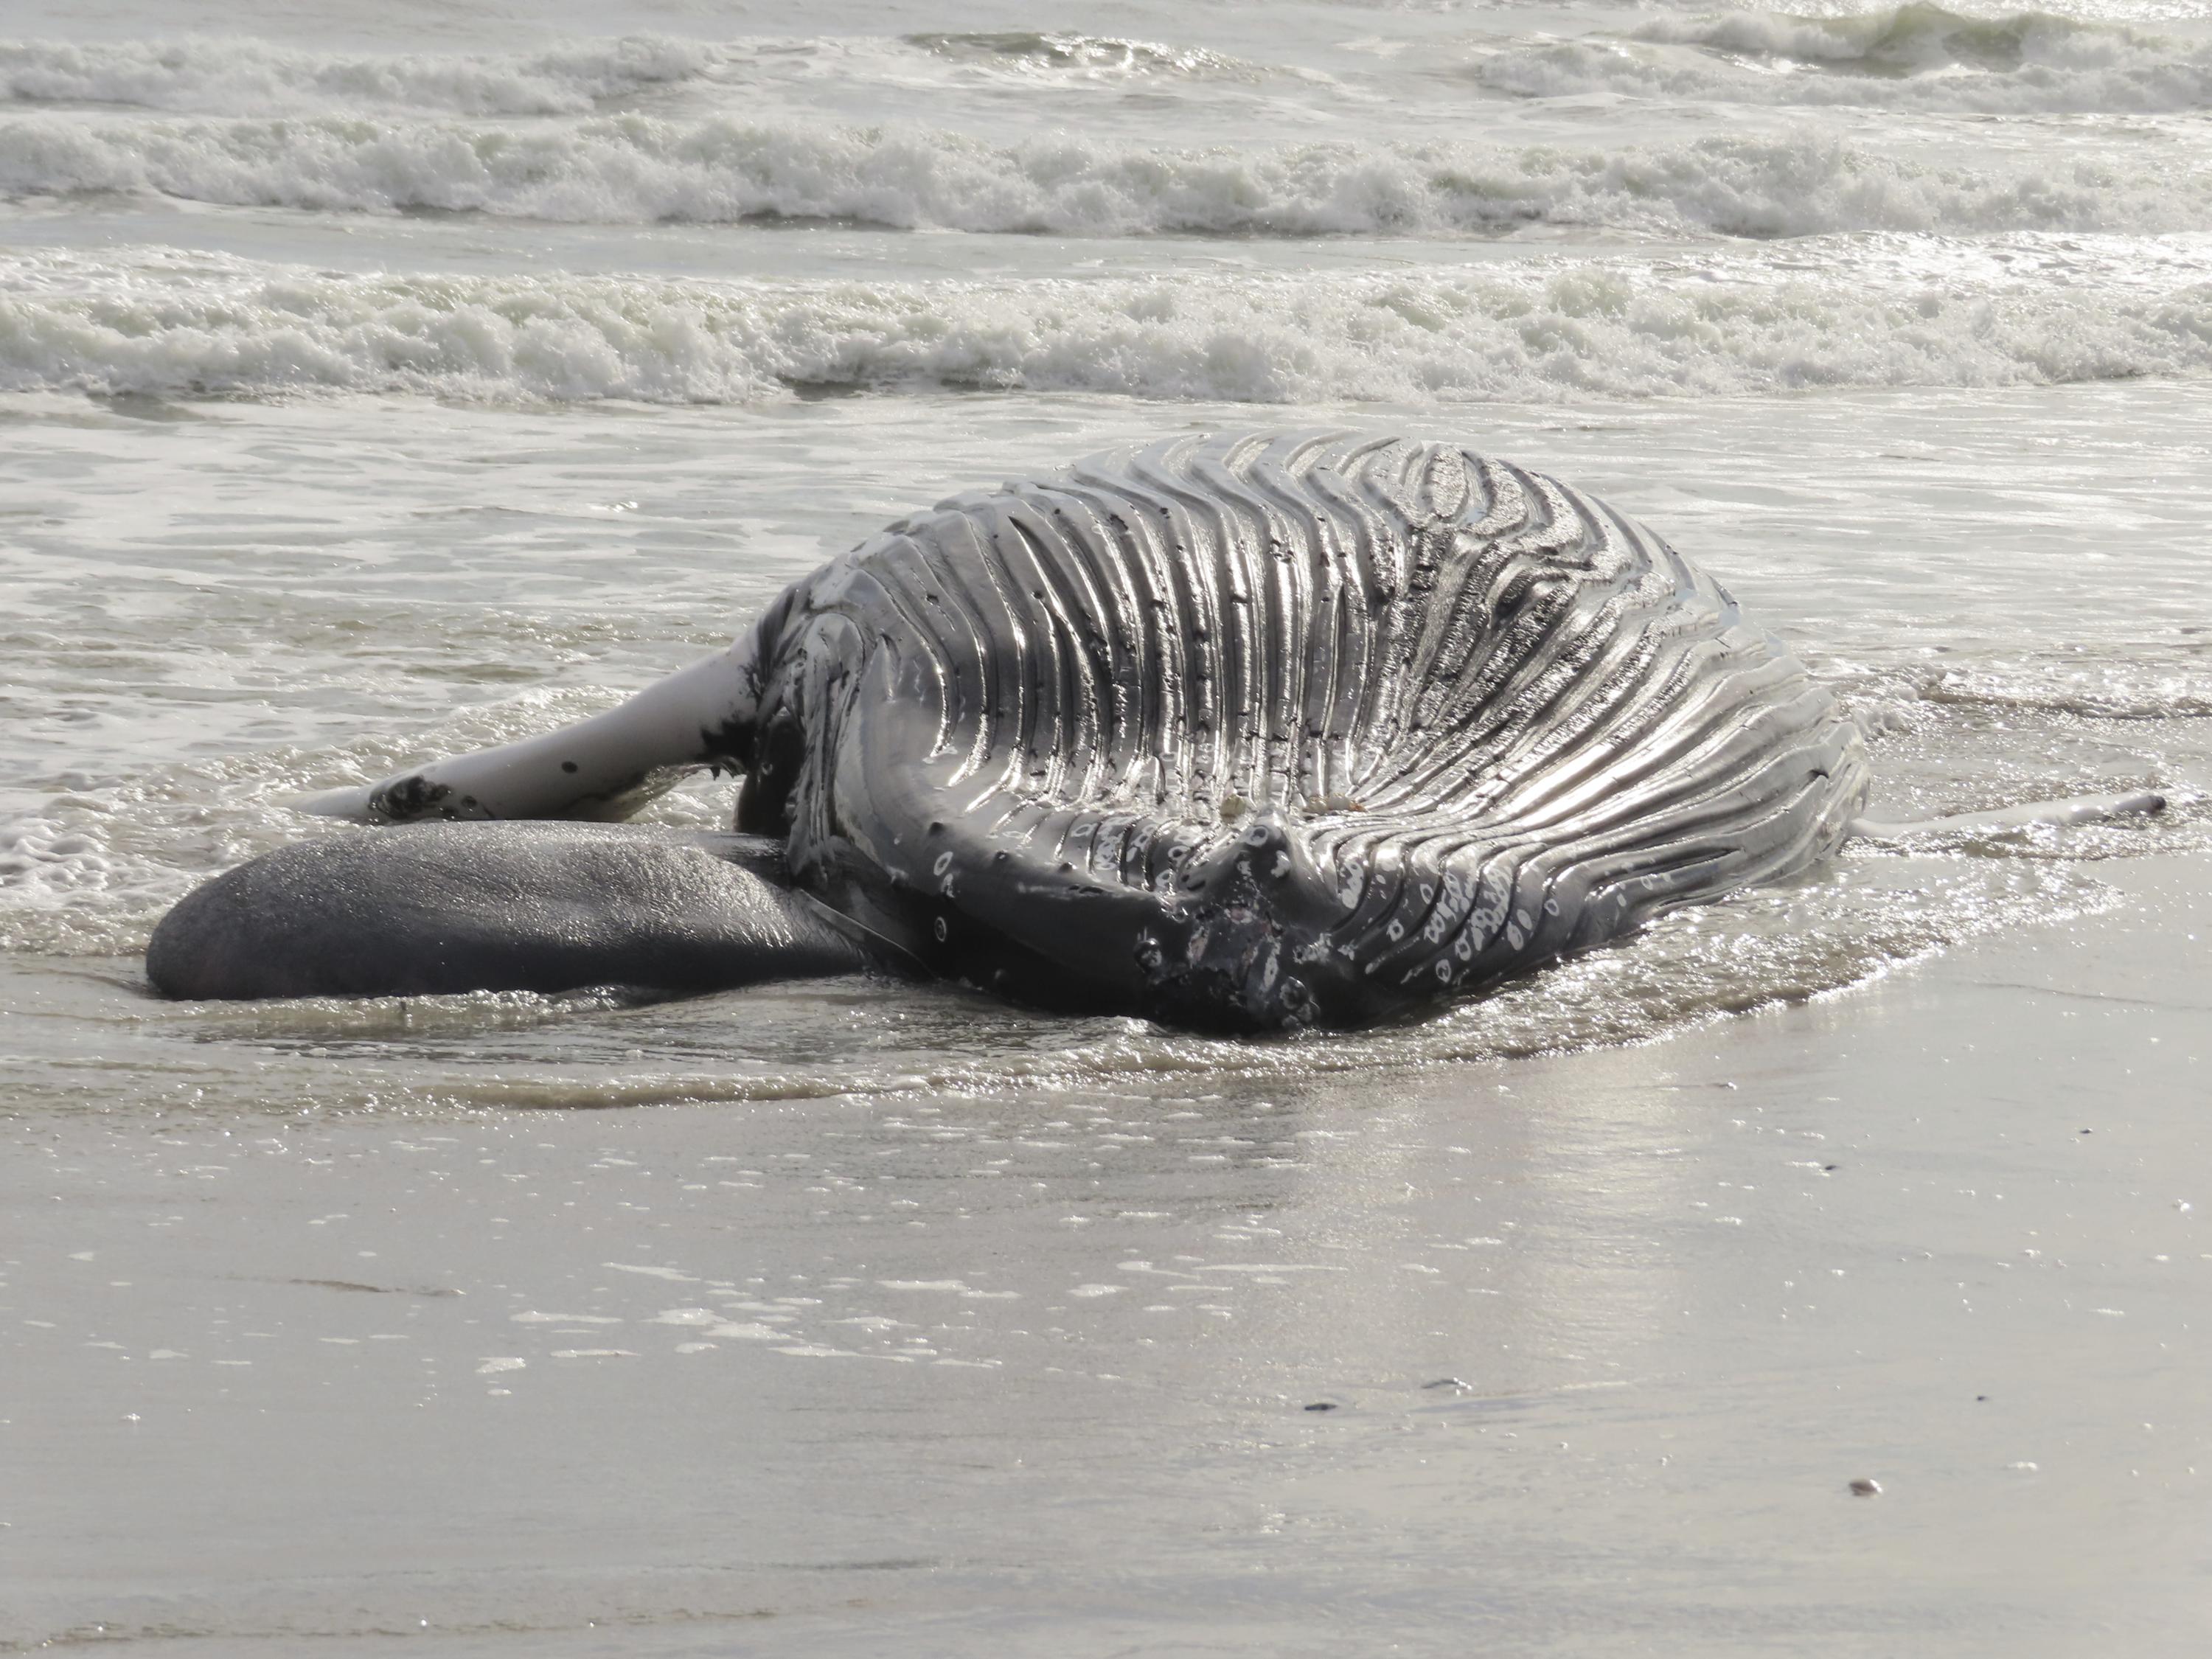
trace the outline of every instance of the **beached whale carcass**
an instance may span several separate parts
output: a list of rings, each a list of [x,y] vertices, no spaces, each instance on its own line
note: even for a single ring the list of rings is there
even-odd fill
[[[1868,789],[1859,730],[1796,659],[1656,534],[1566,484],[1445,441],[1326,434],[1189,435],[951,501],[886,529],[790,587],[732,647],[580,725],[316,799],[320,810],[418,828],[362,832],[278,851],[206,884],[163,920],[147,958],[156,987],[185,997],[397,994],[614,983],[686,990],[876,963],[918,969],[1036,1004],[1241,1030],[1360,1024],[1413,1011],[1628,933],[1662,909],[1788,876],[1828,855],[1850,830]],[[619,818],[687,769],[741,773],[732,836],[460,820]]]

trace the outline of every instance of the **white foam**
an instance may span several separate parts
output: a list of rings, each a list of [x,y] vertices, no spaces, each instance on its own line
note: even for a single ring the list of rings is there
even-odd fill
[[[576,41],[527,53],[378,54],[320,52],[240,36],[100,41],[0,40],[0,104],[106,105],[217,115],[329,114],[337,110],[434,112],[476,117],[578,115],[635,95],[708,82],[755,94],[763,88],[830,80],[894,87],[988,85],[1040,88],[1187,81],[1254,81],[1258,68],[1199,46],[1061,32],[928,33],[900,39],[866,36],[750,37],[713,43],[647,34]]]
[[[945,59],[1023,78],[1104,80],[1149,78],[1250,79],[1259,73],[1253,65],[1202,47],[1121,38],[1024,30],[1016,31],[919,33],[904,37],[902,44]]]
[[[38,951],[70,954],[116,954],[140,948],[154,919],[193,885],[191,877],[115,845],[105,813],[73,796],[41,811],[0,817],[0,951]]]
[[[159,249],[122,259],[54,252],[0,258],[0,390],[256,397],[315,391],[418,392],[474,400],[767,402],[808,387],[953,386],[1108,392],[1158,398],[1269,403],[1362,399],[1419,404],[1711,395],[1813,386],[1996,386],[2212,373],[2212,288],[2201,255],[2163,244],[2020,239],[1973,253],[1923,238],[1697,259],[1552,259],[1396,275],[746,285],[646,278],[343,276]]]
[[[250,39],[189,38],[173,41],[0,42],[0,101],[115,104],[224,114],[329,112],[334,107],[404,107],[478,116],[573,114],[591,112],[601,100],[705,76],[721,60],[717,48],[699,43],[641,36],[584,43],[527,55],[371,56],[317,53]]]
[[[2212,108],[2212,45],[2124,23],[2069,18],[2036,10],[1979,18],[1918,3],[1836,17],[1745,11],[1655,17],[1624,34],[1516,42],[1488,52],[1475,64],[1474,78],[1492,89],[1536,97],[1604,92],[1685,101],[1882,107],[1984,113],[2176,112]]]
[[[105,892],[112,884],[116,864],[106,842],[94,829],[33,817],[0,823],[0,885],[37,896],[52,903],[66,903],[79,895]]]
[[[1664,235],[1798,236],[1852,230],[2187,230],[2212,222],[2212,175],[2184,167],[2128,174],[2068,153],[1992,155],[1974,167],[1933,165],[1814,133],[1720,136],[1676,144],[1507,148],[1462,143],[1313,143],[1233,149],[1152,149],[1054,136],[1004,146],[951,132],[780,121],[669,121],[634,115],[516,125],[366,119],[177,120],[32,113],[0,119],[0,194],[18,198],[94,191],[141,193],[216,204],[333,211],[443,210],[580,223],[840,220],[899,228],[1114,236],[1180,233],[1231,235],[1498,234],[1532,224],[1610,228]]]

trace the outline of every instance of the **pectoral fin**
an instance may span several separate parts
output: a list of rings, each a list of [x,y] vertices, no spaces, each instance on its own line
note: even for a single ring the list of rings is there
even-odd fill
[[[371,785],[352,786],[298,798],[293,804],[303,811],[365,823],[526,818],[612,822],[626,818],[687,774],[708,766],[735,763],[752,716],[751,645],[746,641],[659,681],[612,709],[555,731],[496,747],[426,763]]]

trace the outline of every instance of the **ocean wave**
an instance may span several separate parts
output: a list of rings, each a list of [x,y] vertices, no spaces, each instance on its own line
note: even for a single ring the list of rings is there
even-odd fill
[[[53,252],[0,259],[0,391],[64,390],[182,397],[281,395],[304,392],[416,392],[471,399],[761,403],[811,388],[953,387],[1073,391],[1206,401],[1447,403],[1719,395],[1816,386],[2004,386],[2212,374],[2212,286],[2199,259],[2083,256],[2077,248],[2030,246],[1936,277],[1904,247],[1886,261],[1840,250],[1834,260],[1554,260],[1425,274],[760,285],[584,276],[344,276],[161,250],[121,260]]]
[[[615,117],[524,127],[347,118],[221,121],[88,120],[43,114],[0,119],[0,194],[18,199],[92,192],[149,193],[209,204],[331,211],[436,210],[574,222],[837,221],[896,228],[1089,235],[1503,234],[1529,224],[1767,238],[1856,230],[2188,230],[2212,222],[2212,175],[2199,168],[2125,173],[2092,158],[2029,155],[1985,167],[1927,165],[1814,134],[1718,137],[1675,145],[1498,148],[1459,143],[1319,143],[1245,149],[1141,149],[1058,136],[1009,146],[932,130]]]
[[[1987,17],[1962,15],[1933,4],[1914,3],[1835,17],[1749,11],[1656,18],[1624,33],[1511,45],[1481,58],[1472,70],[1476,82],[1491,89],[1532,98],[1601,92],[1690,101],[1824,106],[1851,105],[1978,113],[2183,112],[2212,108],[2212,44],[2157,33],[2131,25],[2029,11]]]
[[[2136,722],[2212,718],[2212,697],[2202,678],[2175,674],[2127,674],[2101,665],[2066,672],[2022,674],[2017,671],[1951,669],[1923,677],[1916,690],[1918,698],[1930,703],[2053,716]]]
[[[905,44],[946,59],[1022,74],[1097,78],[1151,76],[1255,79],[1259,71],[1242,61],[1202,48],[1110,37],[1024,30],[999,32],[915,33],[903,37]]]
[[[249,38],[78,42],[0,40],[0,103],[125,106],[156,111],[238,117],[404,110],[481,118],[586,115],[613,101],[700,82],[744,93],[767,85],[817,79],[823,73],[901,83],[962,77],[1058,85],[1168,80],[1251,81],[1261,77],[1257,66],[1200,47],[1059,31],[920,33],[905,37],[759,37],[712,42],[644,35],[578,41],[528,53],[368,55],[313,52]]]
[[[96,103],[229,114],[328,112],[332,106],[402,107],[474,116],[526,116],[590,113],[603,100],[707,76],[723,58],[719,49],[701,43],[638,36],[584,43],[526,55],[372,56],[321,54],[246,39],[192,38],[170,42],[133,40],[80,43],[0,41],[0,100],[19,103]]]

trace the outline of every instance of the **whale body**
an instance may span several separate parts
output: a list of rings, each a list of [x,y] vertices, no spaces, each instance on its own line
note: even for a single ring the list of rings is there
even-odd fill
[[[1027,1003],[1241,1031],[1358,1025],[1408,1014],[1628,934],[1664,909],[1794,875],[1831,854],[1864,805],[1869,776],[1858,726],[1784,647],[1651,530],[1565,483],[1449,442],[1328,433],[1186,436],[951,501],[891,526],[789,587],[731,647],[581,725],[318,799],[319,809],[384,823],[436,820],[436,836],[390,828],[284,849],[204,887],[163,921],[148,958],[155,986],[175,995],[354,994],[505,983],[629,983],[683,989],[873,963],[968,982]],[[741,773],[732,838],[698,840],[688,875],[667,832],[527,829],[501,819],[620,818],[685,770],[704,766]],[[424,885],[441,861],[478,876]],[[473,941],[439,955],[440,929]]]

